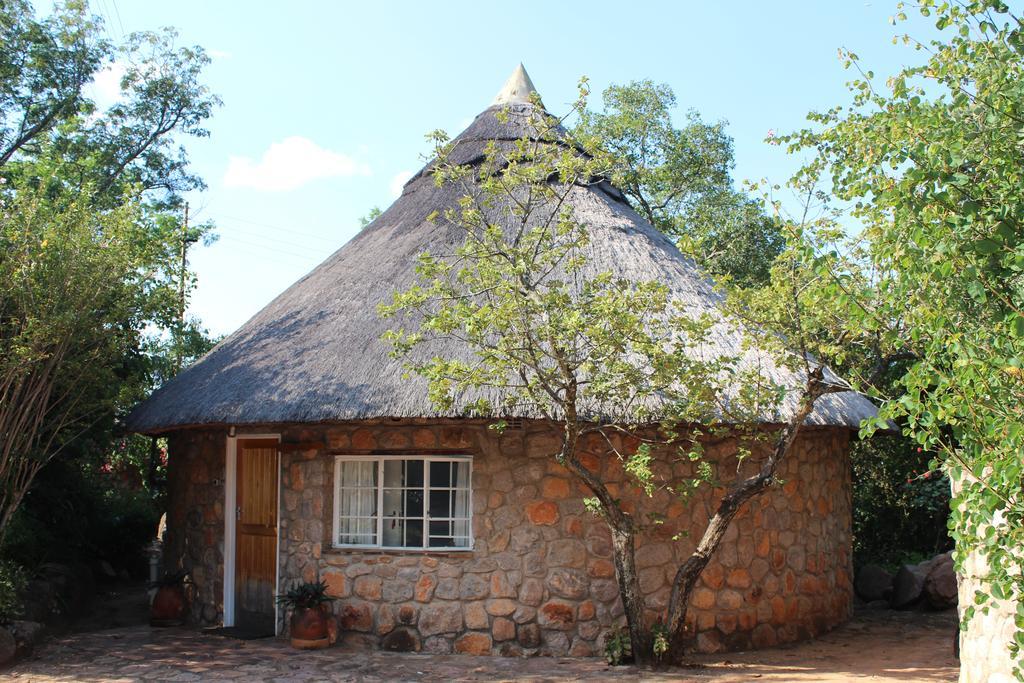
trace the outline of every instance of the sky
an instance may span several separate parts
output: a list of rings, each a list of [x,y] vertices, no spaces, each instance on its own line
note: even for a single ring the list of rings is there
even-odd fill
[[[106,32],[115,40],[132,31],[174,26],[182,45],[200,44],[212,58],[205,82],[224,102],[209,122],[210,137],[184,140],[195,170],[208,183],[207,191],[189,196],[192,219],[214,222],[219,238],[212,246],[193,246],[188,258],[199,279],[188,310],[214,335],[229,334],[359,231],[359,218],[375,206],[387,208],[430,149],[424,135],[440,127],[455,135],[488,105],[517,64],[523,62],[551,114],[567,112],[581,75],[589,77],[595,104],[606,85],[638,79],[667,83],[677,95],[680,117],[691,107],[709,121],[725,120],[735,146],[735,180],[767,178],[783,183],[801,161],[764,142],[770,131],[787,132],[804,126],[807,112],[848,102],[845,84],[852,76],[837,59],[837,47],[851,49],[880,77],[922,57],[890,39],[898,29],[888,24],[896,1],[841,0],[698,2],[460,2],[357,2],[296,0],[286,3],[257,0],[91,0],[92,10],[106,19]],[[95,86],[99,100],[117,84],[116,70],[102,74]],[[915,36],[926,36],[930,26],[919,21],[908,24]]]

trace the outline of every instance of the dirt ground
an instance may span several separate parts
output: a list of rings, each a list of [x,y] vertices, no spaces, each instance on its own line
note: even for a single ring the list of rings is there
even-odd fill
[[[27,681],[204,681],[208,680],[339,681],[707,681],[713,683],[737,683],[743,681],[896,681],[911,682],[956,681],[959,668],[951,650],[957,621],[955,613],[905,613],[886,611],[861,611],[852,622],[814,641],[770,650],[698,657],[691,667],[664,671],[641,670],[631,666],[611,667],[598,659],[469,657],[358,651],[344,645],[319,652],[296,652],[282,639],[240,641],[186,629],[154,629],[141,625],[63,635],[48,642],[32,657],[0,673],[0,680]]]

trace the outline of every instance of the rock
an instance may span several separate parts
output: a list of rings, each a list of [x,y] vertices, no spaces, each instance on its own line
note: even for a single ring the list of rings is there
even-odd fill
[[[11,661],[17,653],[17,646],[16,641],[12,633],[5,628],[0,628],[0,665],[5,664]]]
[[[894,609],[907,609],[914,606],[922,596],[925,580],[925,572],[917,565],[902,565],[893,580],[893,585],[891,595],[889,599],[890,606]]]
[[[934,609],[948,609],[958,606],[958,587],[957,578],[951,553],[945,553],[932,560],[930,564],[930,570],[926,576],[923,589],[924,596],[928,606]]]
[[[409,630],[404,628],[398,628],[387,635],[383,640],[381,644],[382,649],[391,651],[404,652],[417,652],[421,650],[421,645],[418,636]]]
[[[893,586],[893,576],[886,570],[876,565],[868,564],[861,568],[856,577],[854,586],[857,595],[865,601],[869,602],[886,599]]]
[[[9,627],[16,641],[19,654],[27,654],[31,652],[33,648],[42,638],[45,628],[43,624],[33,621],[16,620],[9,623]]]

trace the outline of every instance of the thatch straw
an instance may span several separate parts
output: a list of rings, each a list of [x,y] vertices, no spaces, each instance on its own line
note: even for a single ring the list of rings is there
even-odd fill
[[[427,221],[431,213],[453,205],[462,193],[450,186],[437,188],[426,168],[407,183],[400,198],[368,227],[278,297],[196,363],[155,392],[129,416],[130,429],[156,434],[184,426],[330,422],[372,418],[442,417],[428,400],[425,382],[420,377],[404,378],[402,361],[391,359],[379,336],[395,322],[380,319],[376,307],[413,281],[416,256],[427,249],[436,254],[451,253],[462,241],[458,229]],[[609,271],[634,281],[659,280],[694,312],[714,312],[722,321],[713,332],[722,354],[738,353],[743,336],[721,316],[721,298],[707,277],[665,237],[629,207],[616,189],[604,184],[572,189],[571,205],[590,230],[591,248],[587,267],[591,272]],[[507,122],[499,121],[496,107],[484,111],[457,140],[453,160],[464,164],[480,161],[487,140],[514,141],[529,130],[529,105],[514,105]],[[848,392],[823,396],[808,423],[856,428],[863,419],[876,415],[872,402]],[[801,376],[773,363],[768,354],[749,349],[744,362],[759,364],[773,381],[792,387],[803,386]],[[466,357],[468,351],[452,342],[447,348],[432,348],[430,353]],[[765,422],[778,422],[779,415],[764,415]],[[785,410],[793,409],[794,396]]]

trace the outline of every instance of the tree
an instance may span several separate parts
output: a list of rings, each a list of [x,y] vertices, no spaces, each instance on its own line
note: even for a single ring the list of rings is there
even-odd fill
[[[410,369],[428,379],[429,393],[439,412],[478,415],[537,415],[562,434],[557,449],[550,454],[593,494],[586,503],[610,528],[615,568],[634,655],[642,663],[659,656],[678,657],[686,638],[685,617],[691,591],[741,506],[773,484],[776,472],[819,395],[836,390],[804,355],[790,357],[806,374],[806,386],[796,388],[798,408],[781,430],[758,429],[759,418],[774,411],[784,390],[754,369],[741,369],[738,357],[704,355],[714,319],[689,315],[683,303],[672,300],[664,283],[630,280],[587,269],[590,232],[585,218],[575,214],[572,199],[604,179],[609,160],[597,149],[582,153],[583,143],[536,107],[525,138],[505,144],[491,142],[478,166],[450,162],[447,136],[436,132],[437,158],[430,169],[438,185],[451,185],[463,198],[434,219],[463,238],[455,253],[419,256],[417,282],[380,310],[383,316],[401,315],[414,327],[394,329],[384,336],[397,356],[407,356]],[[663,626],[652,634],[644,625],[645,606],[636,568],[635,536],[657,520],[637,519],[604,481],[584,464],[582,453],[596,443],[609,448],[637,488],[649,495],[663,489],[685,501],[697,488],[714,483],[726,489],[692,555],[678,568]],[[741,469],[731,481],[718,481],[713,465],[702,458],[702,443],[723,433],[739,440]],[[457,340],[469,348],[469,357],[431,357],[418,347],[435,339]],[[691,462],[691,476],[680,483],[659,474],[670,457]],[[583,94],[574,111],[583,110]]]
[[[690,255],[713,276],[728,276],[735,285],[747,287],[765,284],[771,264],[785,242],[774,220],[765,214],[761,203],[733,189],[730,173],[734,163],[732,139],[726,134],[724,123],[707,124],[695,110],[688,111],[684,126],[676,129],[671,116],[677,100],[670,87],[646,80],[608,87],[603,94],[604,112],[584,111],[576,134],[604,150],[611,163],[611,178],[645,219],[675,241],[682,251]]]
[[[208,224],[182,232],[181,192],[202,187],[202,181],[189,172],[184,151],[176,146],[177,135],[206,136],[203,124],[219,101],[198,80],[208,59],[200,48],[176,48],[174,31],[132,34],[119,48],[101,37],[102,24],[77,0],[57,4],[49,17],[37,21],[29,3],[16,0],[0,7],[0,200],[3,204],[0,219],[0,538],[40,467],[79,441],[109,442],[118,416],[159,371],[160,359],[147,354],[157,347],[152,337],[171,336],[174,349],[184,349],[196,327],[183,322],[181,303],[193,282],[180,256],[182,240],[197,240],[210,231]],[[102,112],[85,96],[83,87],[114,60],[124,69],[119,100]]]
[[[894,419],[961,487],[953,499],[950,526],[960,567],[969,554],[981,554],[990,565],[984,588],[964,610],[965,624],[994,598],[1016,601],[1017,628],[1010,651],[1015,658],[1024,644],[1024,494],[1024,382],[1024,240],[1024,147],[1024,26],[1003,1],[991,0],[945,3],[922,0],[916,6],[922,17],[934,17],[938,37],[923,44],[906,35],[900,39],[924,54],[920,64],[902,69],[881,84],[853,52],[841,51],[845,64],[859,73],[851,83],[852,104],[811,115],[812,127],[778,139],[794,151],[811,151],[816,155],[794,180],[797,185],[824,184],[844,204],[846,231],[834,220],[828,229],[799,235],[797,258],[821,283],[815,294],[836,337],[873,351],[880,369],[895,369],[899,394],[884,398],[883,419]],[[901,4],[894,21],[907,19]]]

